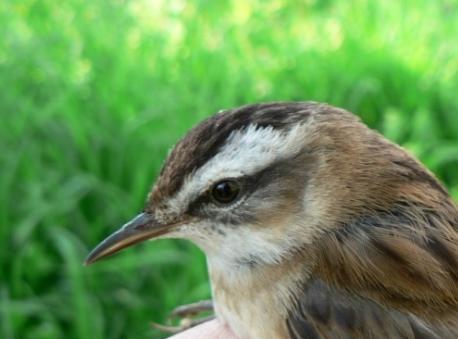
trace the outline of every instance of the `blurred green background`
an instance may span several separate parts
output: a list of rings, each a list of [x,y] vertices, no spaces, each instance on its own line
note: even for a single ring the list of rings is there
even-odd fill
[[[324,101],[356,112],[370,125],[413,152],[444,181],[454,196],[458,197],[458,2],[451,0],[372,1],[368,0],[248,1],[120,0],[106,1],[2,0],[0,6],[0,335],[2,339],[24,338],[157,338],[163,336],[150,328],[150,321],[162,322],[172,307],[210,296],[204,257],[193,245],[182,241],[162,241],[140,245],[106,261],[84,268],[81,263],[91,248],[113,230],[141,210],[147,193],[170,147],[195,123],[218,110],[248,103],[273,100],[309,100]]]

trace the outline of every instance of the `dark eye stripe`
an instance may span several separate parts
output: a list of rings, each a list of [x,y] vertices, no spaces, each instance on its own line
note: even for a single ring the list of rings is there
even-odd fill
[[[253,192],[268,186],[275,181],[282,180],[279,178],[287,178],[291,176],[298,178],[302,175],[298,173],[294,174],[293,173],[299,171],[307,173],[307,163],[311,162],[307,153],[301,153],[305,156],[300,158],[297,157],[279,160],[271,164],[265,168],[253,174],[235,178],[229,178],[224,180],[234,180],[239,184],[240,188],[238,199],[249,197]],[[212,185],[210,188],[195,199],[188,205],[187,213],[191,215],[198,215],[204,206],[210,204],[214,203],[211,193]]]

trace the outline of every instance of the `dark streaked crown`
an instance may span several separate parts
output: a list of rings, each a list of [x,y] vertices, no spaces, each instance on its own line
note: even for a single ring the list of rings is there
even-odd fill
[[[312,112],[319,110],[320,106],[329,107],[329,106],[312,102],[272,102],[274,103],[253,104],[220,112],[208,118],[192,129],[182,140],[178,142],[166,161],[161,171],[159,179],[150,198],[152,204],[157,204],[163,197],[172,196],[180,189],[186,176],[199,168],[217,154],[232,132],[242,129],[252,124],[261,127],[270,126],[275,129],[288,129],[293,125],[308,118]]]

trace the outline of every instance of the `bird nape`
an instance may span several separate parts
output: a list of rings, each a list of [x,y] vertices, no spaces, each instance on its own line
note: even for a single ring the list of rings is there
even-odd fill
[[[167,159],[140,215],[104,241],[87,257],[88,264],[145,239],[184,238],[196,243],[206,253],[211,283],[215,316],[241,338],[458,338],[458,213],[456,205],[440,182],[411,155],[362,123],[358,117],[342,109],[315,102],[276,102],[250,105],[219,112],[193,128],[175,147]]]

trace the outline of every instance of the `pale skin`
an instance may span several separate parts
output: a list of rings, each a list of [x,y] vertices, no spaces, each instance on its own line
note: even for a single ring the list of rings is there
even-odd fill
[[[240,339],[233,334],[229,327],[220,323],[217,319],[213,319],[204,323],[170,337],[168,339]]]

